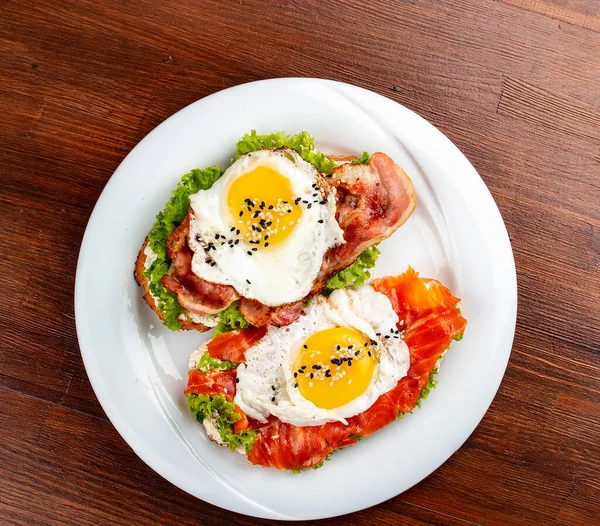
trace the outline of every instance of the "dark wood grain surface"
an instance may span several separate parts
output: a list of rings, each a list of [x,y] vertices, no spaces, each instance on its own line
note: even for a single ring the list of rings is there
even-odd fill
[[[332,524],[599,524],[600,503],[600,3],[594,0],[510,0],[286,2],[177,0],[148,2],[107,0],[0,1],[1,152],[0,161],[0,380],[0,524],[257,524],[263,522],[227,512],[190,497],[155,474],[131,450],[106,418],[89,384],[78,349],[73,312],[73,292],[78,251],[88,217],[107,180],[130,149],[162,120],[186,105],[218,90],[257,79],[291,76],[324,77],[360,85],[406,105],[440,128],[472,161],[495,197],[512,238],[519,283],[519,313],[514,346],[504,381],[487,415],[465,445],[430,477],[403,494],[369,510],[325,522]]]

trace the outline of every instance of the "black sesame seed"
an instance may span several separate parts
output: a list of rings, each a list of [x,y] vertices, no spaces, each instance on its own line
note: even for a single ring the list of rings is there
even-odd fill
[[[317,365],[313,365],[311,366],[313,370],[315,370],[319,367]]]
[[[276,388],[273,384],[271,387],[274,392],[276,389]]]
[[[306,369],[306,365],[302,365],[304,366],[300,366],[302,367],[300,368],[302,371]]]
[[[348,359],[348,365],[349,367],[352,366],[352,360],[350,359]]]
[[[324,205],[328,202],[326,201],[328,200],[324,199],[323,200],[319,202],[319,204]]]
[[[236,239],[234,243],[234,245],[237,245],[239,243],[239,239]]]
[[[304,345],[303,346],[304,349],[308,349],[308,347],[306,344]]]
[[[239,213],[239,217],[242,217],[243,215],[243,211],[240,211]]]
[[[201,235],[196,235],[196,238],[195,238],[198,243],[200,243],[202,240],[200,236]]]
[[[294,378],[297,378],[298,374],[297,372],[294,372]]]
[[[312,195],[313,197],[317,197],[318,195],[318,193],[313,193]]]
[[[318,223],[322,223],[320,224],[324,223],[324,220],[320,219],[319,221],[318,219]]]
[[[250,280],[246,279],[246,282],[249,284],[251,284]]]
[[[386,340],[391,338],[390,337],[389,335],[385,335],[384,337]]]
[[[348,346],[348,349],[352,349],[353,348],[353,344],[352,344]]]
[[[309,374],[310,379],[313,379],[314,377],[314,375],[311,371],[310,376]]]
[[[239,378],[236,378],[236,383],[239,383]]]
[[[312,205],[312,203],[308,203],[307,208],[310,209]]]
[[[376,333],[376,336],[380,337],[381,335],[381,333]]]
[[[298,383],[295,383],[294,386],[296,389],[298,387]]]
[[[359,356],[360,352],[361,351],[357,351],[353,354],[355,354],[355,356]]]
[[[372,355],[371,351],[369,349],[368,354],[368,356],[371,357]]]
[[[326,369],[325,375],[327,378],[331,377],[331,374],[329,368],[327,371]]]
[[[271,401],[274,402],[275,402],[275,397],[272,397]]]
[[[260,215],[260,211],[257,211],[255,212],[253,217],[256,218]]]
[[[251,251],[247,251],[247,254],[250,256],[252,256],[252,252]]]
[[[236,235],[239,235],[240,234],[240,230],[238,228],[236,231]]]
[[[283,204],[289,204],[288,201],[282,201]]]
[[[255,247],[250,250],[254,251],[257,251],[257,248]]]
[[[364,347],[367,347],[368,346],[368,342],[365,342],[364,345]]]
[[[275,207],[273,205],[269,205],[268,209],[271,210]]]
[[[267,243],[266,241],[264,244],[264,247],[268,247],[269,245],[268,241]]]

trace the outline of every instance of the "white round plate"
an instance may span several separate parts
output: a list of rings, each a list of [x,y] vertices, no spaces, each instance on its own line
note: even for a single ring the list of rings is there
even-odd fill
[[[464,443],[482,418],[497,391],[510,354],[516,319],[516,271],[507,232],[491,195],[471,164],[443,134],[410,110],[382,96],[351,85],[316,79],[275,79],[233,87],[197,101],[166,120],[138,144],[117,169],[101,195],[86,228],[78,263],[75,295],[76,324],[81,351],[91,384],[106,414],[129,445],[155,471],[190,494],[221,507],[252,516],[292,520],[332,517],[369,507],[405,491],[435,470]],[[309,131],[316,139],[317,149],[334,155],[381,151],[391,156],[413,179],[418,201],[417,209],[408,222],[380,246],[382,252],[374,275],[397,275],[410,265],[424,276],[439,279],[462,299],[460,306],[469,323],[463,341],[453,344],[440,369],[439,384],[420,409],[355,445],[335,453],[322,469],[295,474],[251,465],[244,457],[212,443],[189,413],[184,395],[189,355],[208,335],[190,331],[178,333],[168,331],[144,302],[133,277],[134,262],[143,241],[183,173],[210,165],[229,166],[238,139],[254,128],[260,133]]]

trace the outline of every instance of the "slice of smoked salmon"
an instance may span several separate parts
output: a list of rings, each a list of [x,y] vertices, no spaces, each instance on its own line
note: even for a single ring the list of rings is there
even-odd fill
[[[232,369],[222,371],[214,370],[204,373],[196,369],[193,369],[188,372],[188,384],[184,392],[186,395],[190,393],[212,396],[224,395],[227,400],[231,401],[235,395],[236,389],[236,370]]]
[[[355,443],[356,439],[350,438],[354,426],[346,426],[340,423],[329,423],[319,426],[296,426],[276,420],[260,429],[248,457],[249,461],[254,464],[273,467],[280,469],[304,469],[313,467],[323,461],[326,456],[336,449]]]
[[[429,313],[455,307],[460,300],[452,295],[449,289],[445,287],[438,281],[426,278],[420,278],[415,270],[408,266],[407,271],[398,277],[387,277],[375,280],[371,284],[374,289],[385,294],[390,300],[394,309],[400,320],[399,327],[403,329],[408,327],[416,320],[423,317]]]
[[[383,278],[372,283],[375,289],[387,295],[399,317],[398,329],[405,329],[404,338],[409,348],[411,363],[407,375],[399,381],[395,388],[381,396],[368,410],[347,420],[348,426],[338,423],[329,423],[319,426],[299,427],[276,420],[261,428],[247,459],[254,464],[284,469],[303,469],[317,465],[330,453],[336,449],[356,443],[356,435],[364,437],[384,427],[395,420],[400,412],[409,412],[413,410],[423,389],[427,384],[430,374],[442,353],[446,350],[455,336],[465,331],[466,321],[456,306],[459,300],[452,295],[448,289],[435,280],[419,278],[417,273],[410,267],[404,274],[395,278]]]
[[[207,350],[210,356],[220,360],[238,363],[244,362],[245,356],[245,351],[261,339],[267,333],[267,326],[262,327],[255,327],[248,329],[238,329],[221,334],[208,343]]]

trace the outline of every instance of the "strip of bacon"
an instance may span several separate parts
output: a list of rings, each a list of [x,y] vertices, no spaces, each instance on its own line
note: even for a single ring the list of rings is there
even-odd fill
[[[240,363],[245,360],[245,351],[251,347],[263,337],[267,331],[267,326],[263,327],[256,327],[248,329],[239,329],[224,333],[210,341],[207,346],[207,350],[210,356],[217,359],[231,362]]]
[[[184,393],[187,394],[192,393],[201,395],[214,396],[224,395],[228,401],[232,401],[236,392],[236,373],[235,369],[225,370],[224,371],[212,370],[207,373],[204,373],[196,369],[193,369],[188,372],[188,383]]]
[[[187,244],[187,237],[189,233],[190,216],[188,215],[169,237],[167,241],[167,248],[169,257],[172,261],[172,267],[173,273],[163,277],[161,281],[168,290],[177,294],[179,303],[189,311],[199,314],[217,314],[226,308],[240,296],[232,286],[213,283],[198,277],[192,271],[192,263],[193,253]]]
[[[351,264],[367,248],[385,239],[395,232],[410,217],[416,206],[416,197],[412,182],[405,172],[387,155],[379,151],[370,156],[368,165],[360,164],[355,165],[346,163],[335,168],[329,180],[337,188],[340,199],[338,206],[336,218],[340,226],[344,231],[345,244],[331,249],[324,260],[321,279],[331,276],[334,272]]]
[[[406,273],[396,278],[387,278],[374,282],[375,288],[389,297],[400,317],[399,328],[406,328],[404,338],[409,348],[411,364],[407,375],[399,381],[395,388],[383,395],[366,411],[349,419],[347,426],[337,423],[330,423],[320,426],[299,427],[277,421],[272,422],[261,429],[247,458],[255,464],[283,469],[301,469],[317,465],[333,450],[355,443],[355,435],[366,436],[379,430],[395,420],[401,412],[409,412],[413,410],[439,357],[448,347],[455,336],[465,330],[466,322],[456,305],[459,300],[437,281],[422,279],[410,268]]]
[[[292,323],[299,318],[302,312],[304,304],[304,300],[275,307],[269,307],[255,300],[246,298],[240,298],[239,305],[240,312],[245,319],[254,326],[273,325],[280,327],[288,325]]]

